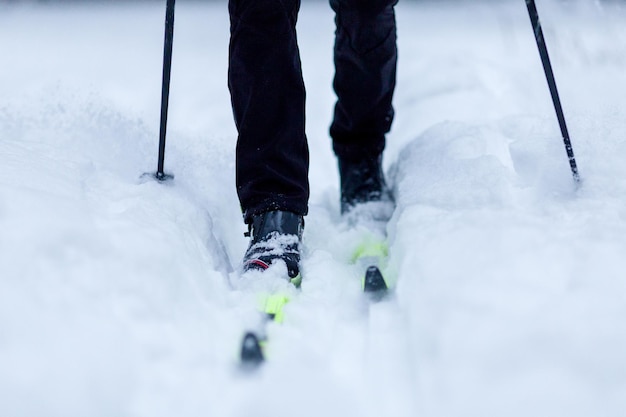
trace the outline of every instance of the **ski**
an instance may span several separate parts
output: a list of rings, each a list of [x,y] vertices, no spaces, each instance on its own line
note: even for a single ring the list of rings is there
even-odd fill
[[[389,288],[385,278],[384,270],[385,272],[388,256],[388,244],[386,238],[386,233],[382,232],[381,224],[377,224],[378,233],[369,233],[362,237],[362,242],[357,248],[352,259],[352,263],[357,264],[363,272],[363,291],[371,301],[381,301],[388,293]]]
[[[255,331],[251,330],[246,331],[242,339],[239,357],[242,367],[246,370],[257,369],[265,360],[265,347],[267,340],[265,328],[269,322],[283,323],[284,317],[283,307],[290,301],[289,296],[279,293],[275,294],[262,294],[259,298],[259,304],[258,309],[262,316],[260,329]],[[298,289],[301,282],[300,275],[298,279],[289,281]]]

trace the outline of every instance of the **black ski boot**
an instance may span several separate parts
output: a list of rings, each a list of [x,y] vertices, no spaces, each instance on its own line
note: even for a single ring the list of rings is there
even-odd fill
[[[252,222],[249,226],[248,234],[251,238],[250,244],[244,256],[243,265],[244,271],[255,270],[267,270],[275,261],[283,261],[286,265],[289,278],[294,285],[299,285],[300,275],[300,248],[304,223],[303,217],[294,213],[283,211],[271,211],[252,216]]]
[[[363,203],[376,202],[388,203],[384,205],[393,206],[393,199],[391,191],[386,185],[382,168],[382,154],[369,158],[355,159],[339,158],[339,169],[341,184],[341,213],[346,214],[356,206]]]

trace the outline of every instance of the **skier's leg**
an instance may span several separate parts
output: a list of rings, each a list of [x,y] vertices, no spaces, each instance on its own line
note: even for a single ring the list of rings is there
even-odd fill
[[[385,135],[390,129],[393,117],[392,97],[395,88],[397,55],[395,13],[393,9],[398,0],[329,0],[336,15],[336,36],[334,52],[335,70],[334,88],[337,95],[334,117],[330,130],[334,151],[338,158],[341,183],[341,209],[344,214],[357,204],[375,201],[392,202],[392,196],[385,183],[382,167],[382,155],[385,145]]]
[[[237,191],[247,224],[252,222],[252,216],[272,210],[288,211],[301,215],[306,214],[309,194],[308,177],[308,150],[304,126],[305,94],[295,28],[300,0],[228,0],[231,23],[231,34],[228,81],[235,120],[239,134],[236,155],[236,175]]]
[[[339,158],[365,156],[382,153],[385,145],[385,135],[389,130],[393,119],[392,96],[395,88],[397,55],[396,40],[396,28],[394,7],[398,0],[330,0],[331,5],[336,14],[336,37],[334,53],[335,69],[334,87],[338,99],[336,104],[333,122],[330,129],[334,150]]]

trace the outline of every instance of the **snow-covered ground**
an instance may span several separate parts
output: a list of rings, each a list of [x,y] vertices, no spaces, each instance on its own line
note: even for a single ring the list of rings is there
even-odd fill
[[[398,8],[400,62],[395,125],[389,137],[385,163],[399,203],[388,229],[391,249],[389,271],[396,298],[366,311],[352,267],[345,265],[360,233],[348,229],[338,214],[338,178],[327,132],[334,99],[331,88],[333,15],[324,2],[302,5],[299,34],[308,95],[308,136],[310,140],[312,197],[305,238],[305,278],[300,295],[287,307],[284,325],[271,325],[270,360],[258,374],[243,375],[236,366],[239,338],[254,316],[254,294],[237,283],[236,269],[247,244],[234,188],[234,130],[226,81],[228,18],[225,4],[178,2],[166,168],[177,176],[168,186],[139,178],[156,167],[164,4],[128,3],[105,5],[0,5],[0,402],[1,416],[451,416],[623,416],[626,409],[626,138],[626,10],[588,0],[564,5],[537,1],[583,182],[581,188],[574,187],[523,0],[521,2],[402,4]]]

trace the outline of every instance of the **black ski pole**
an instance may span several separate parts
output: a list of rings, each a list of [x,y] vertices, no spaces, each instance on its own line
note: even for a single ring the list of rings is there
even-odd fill
[[[164,173],[164,162],[167,120],[172,59],[173,40],[174,28],[174,20],[175,0],[167,0],[166,9],[165,27],[164,54],[162,80],[161,114],[160,121],[159,149],[158,160],[158,167],[155,176],[158,181],[164,181],[173,178],[173,175]]]
[[[526,0],[526,3],[538,48],[554,106],[562,135],[570,166],[574,180],[578,183],[580,179],[576,162],[565,120],[552,68],[549,57],[548,52],[539,18],[537,9],[534,0]]]

